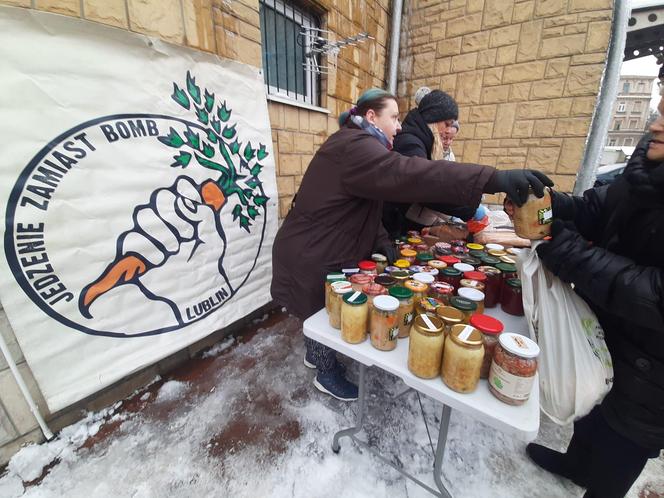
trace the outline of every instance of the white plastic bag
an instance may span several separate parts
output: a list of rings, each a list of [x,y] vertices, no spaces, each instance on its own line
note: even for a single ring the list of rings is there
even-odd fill
[[[524,309],[532,338],[538,342],[541,350],[538,366],[541,408],[543,412],[558,424],[564,425],[587,414],[609,391],[613,378],[612,361],[604,340],[604,333],[595,315],[585,302],[576,294],[570,285],[565,283],[544,268],[535,251],[538,242],[533,242],[533,249],[523,249],[518,258],[523,294]]]

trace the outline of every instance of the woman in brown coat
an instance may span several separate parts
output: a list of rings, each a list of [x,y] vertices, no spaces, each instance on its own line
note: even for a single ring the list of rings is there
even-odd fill
[[[341,128],[324,143],[313,158],[304,176],[293,207],[276,236],[273,248],[273,277],[271,291],[273,299],[303,321],[324,306],[324,277],[331,271],[352,267],[375,251],[388,255],[394,251],[381,222],[383,201],[410,202],[443,202],[465,206],[478,206],[482,193],[506,192],[518,204],[525,202],[530,186],[541,197],[545,185],[552,186],[552,182],[540,172],[529,170],[512,170],[498,171],[491,167],[472,164],[459,165],[446,161],[432,161],[417,157],[407,157],[391,151],[392,140],[400,128],[396,98],[382,89],[370,89],[361,96],[355,108],[339,117]],[[357,387],[345,379],[343,368],[337,361],[335,351],[305,337],[306,348],[305,365],[319,369],[313,384],[320,390],[342,400],[357,399]]]

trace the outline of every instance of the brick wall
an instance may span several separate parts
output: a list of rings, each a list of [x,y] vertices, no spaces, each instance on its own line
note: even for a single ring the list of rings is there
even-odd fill
[[[571,191],[581,162],[604,67],[610,36],[613,0],[447,0],[411,0],[408,4],[402,32],[401,69],[399,88],[400,108],[405,109],[414,105],[413,94],[422,85],[443,89],[453,95],[460,105],[461,130],[453,146],[457,160],[485,164],[502,168],[536,168],[550,175],[561,190]],[[500,196],[492,196],[490,201],[499,202]]]

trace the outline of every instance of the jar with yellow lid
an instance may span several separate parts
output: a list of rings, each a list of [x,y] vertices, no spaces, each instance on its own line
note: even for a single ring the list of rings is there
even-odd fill
[[[410,279],[404,282],[403,286],[413,292],[413,299],[415,303],[418,303],[422,298],[426,296],[428,289],[428,284],[423,283],[416,280]]]
[[[357,344],[362,342],[366,339],[368,330],[368,316],[369,312],[367,296],[360,292],[344,293],[341,308],[341,336],[344,341],[353,344]]]
[[[371,344],[377,349],[385,351],[389,351],[396,348],[399,331],[398,316],[399,300],[393,297],[386,295],[378,295],[374,299],[370,314],[370,336]]]
[[[331,273],[326,275],[326,279],[324,287],[325,291],[325,308],[328,313],[330,312],[330,300],[333,292],[331,285],[333,282],[340,281],[345,281],[345,274],[338,272],[340,273]]]
[[[405,259],[398,259],[394,262],[394,266],[395,266],[400,269],[407,269],[409,266],[410,268],[411,263]]]
[[[416,259],[417,253],[415,250],[411,249],[401,249],[400,253],[401,259],[408,261],[410,264],[414,264]]]
[[[443,347],[445,338],[443,332],[443,321],[437,317],[425,315],[418,315],[414,321],[409,340],[408,367],[411,372],[418,377],[428,379],[434,378],[440,373],[443,351]]]
[[[408,244],[409,244],[413,246],[418,245],[423,243],[423,240],[419,237],[409,237],[407,240]]]
[[[480,251],[484,249],[484,245],[477,243],[467,243],[466,246],[469,250],[480,250]]]
[[[330,309],[328,317],[330,326],[336,329],[341,329],[341,308],[343,295],[354,291],[349,281],[338,281],[331,284],[333,293],[330,300]]]
[[[484,348],[481,332],[469,325],[454,325],[446,339],[441,370],[442,381],[451,389],[461,393],[469,393],[475,390],[479,381],[481,368],[484,355]]]
[[[413,295],[412,291],[404,287],[396,286],[389,289],[389,295],[395,298],[399,301],[398,315],[397,319],[399,328],[398,338],[404,338],[409,336],[413,320],[415,315],[414,310]]]

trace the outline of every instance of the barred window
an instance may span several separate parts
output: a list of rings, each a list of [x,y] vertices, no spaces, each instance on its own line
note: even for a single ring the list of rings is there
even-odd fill
[[[312,64],[308,63],[306,56],[310,51],[308,37],[301,36],[302,28],[318,28],[320,23],[317,17],[288,1],[276,0],[259,0],[263,67],[263,72],[268,94],[287,98],[315,106],[319,105],[319,88],[320,78],[319,74],[309,68]]]

